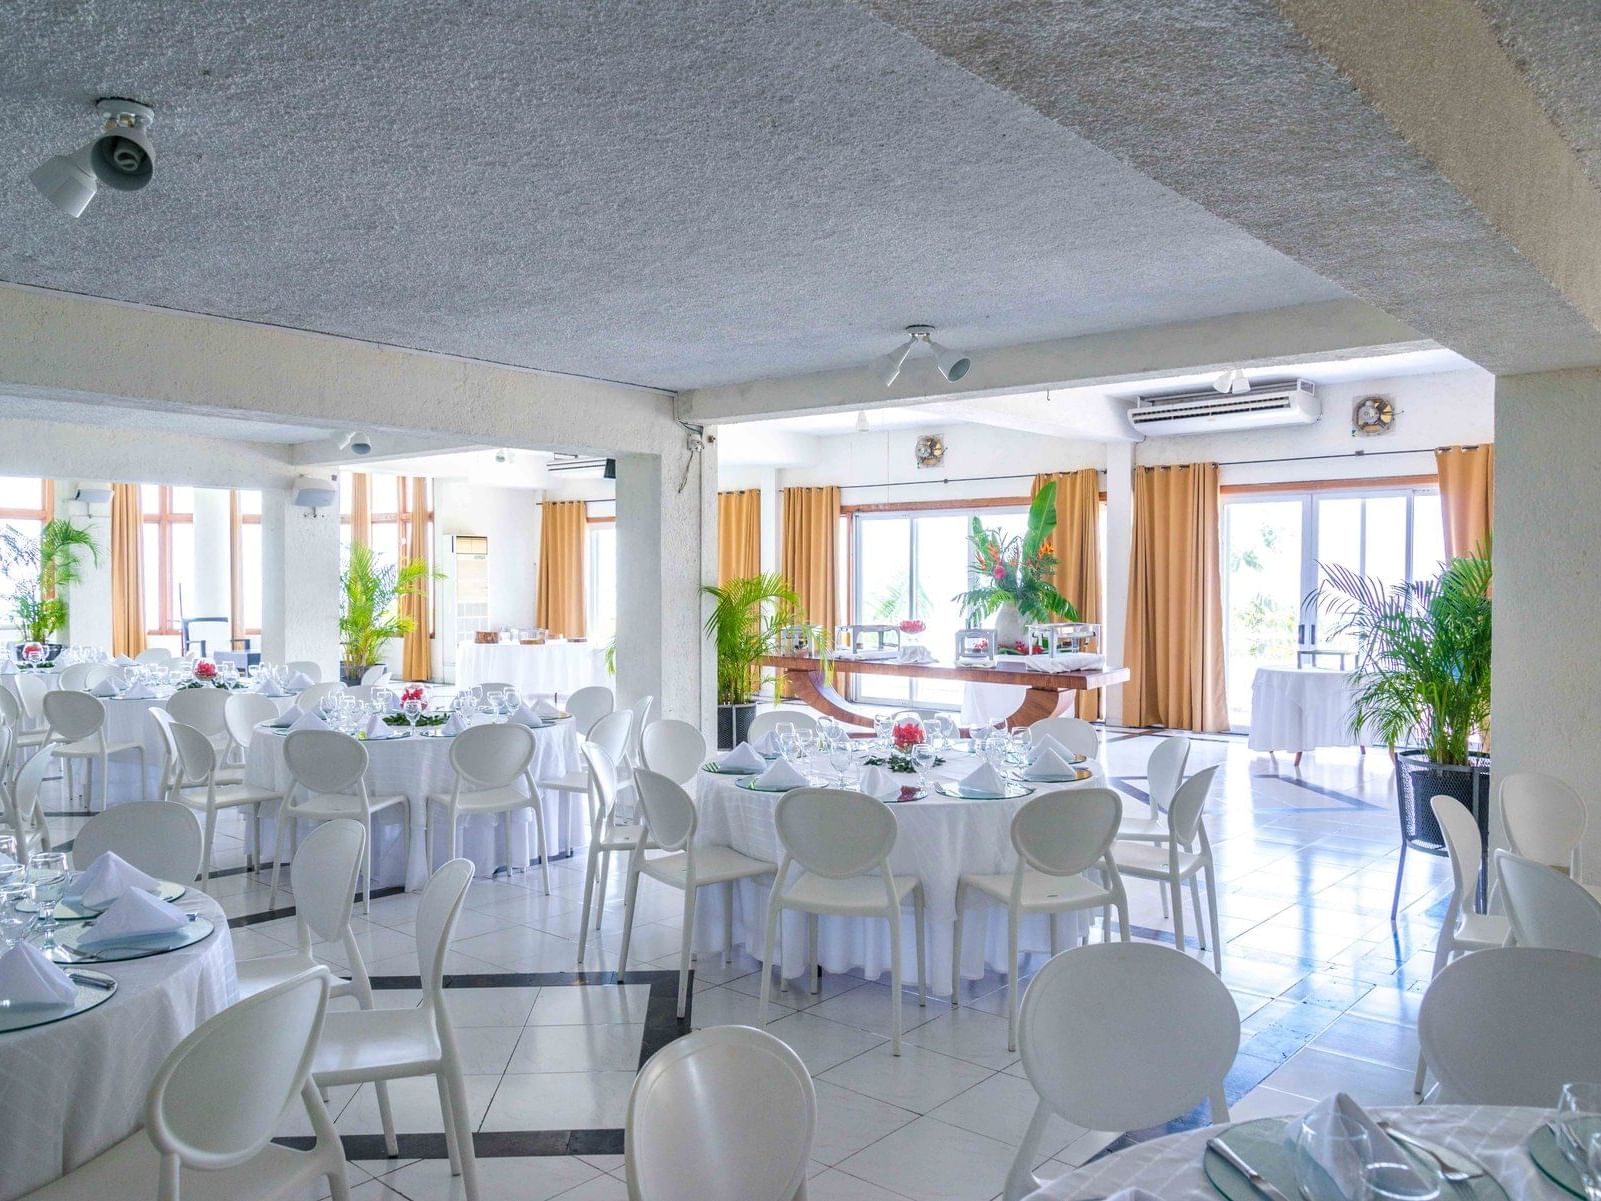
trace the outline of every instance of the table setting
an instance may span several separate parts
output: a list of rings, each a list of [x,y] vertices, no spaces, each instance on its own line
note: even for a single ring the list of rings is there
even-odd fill
[[[1035,744],[1026,728],[982,727],[972,739],[960,738],[954,716],[904,713],[876,718],[873,738],[852,738],[830,717],[819,718],[816,730],[776,726],[768,739],[742,744],[706,763],[697,780],[697,844],[727,845],[747,855],[776,862],[783,856],[773,819],[779,798],[792,787],[815,786],[857,789],[890,805],[899,826],[890,869],[922,880],[927,914],[930,989],[948,995],[957,884],[961,874],[1010,872],[1016,864],[1009,826],[1018,809],[1033,795],[1054,789],[1092,786],[1105,778],[1101,767],[1048,739]],[[839,972],[861,967],[871,978],[889,970],[889,934],[885,922],[824,916],[819,927],[819,958],[826,970]],[[969,926],[984,926],[985,936],[964,938],[962,975],[976,980],[988,969],[1007,970],[1006,914],[972,910]],[[735,938],[752,955],[761,958],[768,882],[740,881],[734,889]],[[722,944],[722,890],[706,890],[698,909],[694,942],[696,950],[719,951]],[[803,974],[806,941],[803,914],[784,914],[781,958],[786,978]],[[1024,950],[1049,950],[1051,933],[1043,916],[1028,915],[1020,933]],[[914,946],[909,909],[903,946]]]

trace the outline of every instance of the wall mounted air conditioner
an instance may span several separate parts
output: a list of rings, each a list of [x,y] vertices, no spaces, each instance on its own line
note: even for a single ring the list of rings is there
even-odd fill
[[[1137,431],[1149,435],[1179,435],[1212,433],[1314,423],[1321,417],[1321,406],[1314,383],[1305,379],[1258,385],[1243,394],[1222,394],[1213,389],[1179,394],[1140,396],[1128,418]]]
[[[607,479],[616,479],[615,460],[591,456],[556,454],[546,466],[546,470],[551,473],[590,476]]]

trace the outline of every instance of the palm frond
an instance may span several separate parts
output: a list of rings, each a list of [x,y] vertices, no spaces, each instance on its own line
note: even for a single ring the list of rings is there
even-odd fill
[[[724,585],[704,585],[701,591],[716,601],[705,623],[705,633],[715,644],[717,656],[718,700],[720,704],[743,704],[755,699],[760,677],[760,660],[775,649],[778,629],[802,620],[799,598],[787,581],[775,572],[727,581]]]
[[[340,640],[346,662],[356,665],[369,665],[378,661],[385,643],[405,636],[414,630],[416,623],[398,611],[403,598],[423,594],[429,581],[444,576],[420,559],[396,565],[387,563],[369,546],[354,542],[349,548],[341,579],[342,599],[339,623]]]

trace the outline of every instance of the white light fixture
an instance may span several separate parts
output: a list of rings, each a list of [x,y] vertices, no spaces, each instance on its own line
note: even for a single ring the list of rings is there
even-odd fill
[[[912,353],[922,346],[933,352],[935,365],[943,377],[950,382],[960,381],[970,370],[973,361],[969,356],[942,346],[932,339],[933,327],[926,325],[914,325],[906,327],[908,342],[875,362],[878,372],[886,388],[893,385]]]
[[[1228,395],[1239,395],[1248,392],[1251,387],[1251,382],[1245,372],[1238,368],[1231,368],[1221,373],[1213,383],[1213,387],[1217,392]]]
[[[865,433],[870,432],[870,428],[868,417],[866,411],[858,411],[856,418],[855,429],[857,433]]]
[[[372,444],[370,435],[357,431],[351,431],[345,435],[339,446],[339,450],[348,450],[356,456],[365,456],[370,454],[372,450]]]
[[[73,217],[79,217],[95,197],[99,183],[118,191],[137,191],[147,186],[153,174],[154,153],[149,132],[155,113],[147,106],[130,100],[103,98],[95,104],[103,120],[100,134],[72,154],[52,156],[30,173],[29,178],[50,203]]]

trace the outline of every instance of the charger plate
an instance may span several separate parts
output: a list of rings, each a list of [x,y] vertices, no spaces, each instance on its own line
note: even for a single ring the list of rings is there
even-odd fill
[[[116,992],[118,984],[114,978],[103,973],[79,967],[68,969],[68,974],[77,987],[76,997],[71,1005],[53,1006],[13,1006],[0,1000],[0,1034],[18,1031],[51,1024],[90,1010],[110,999]]]

